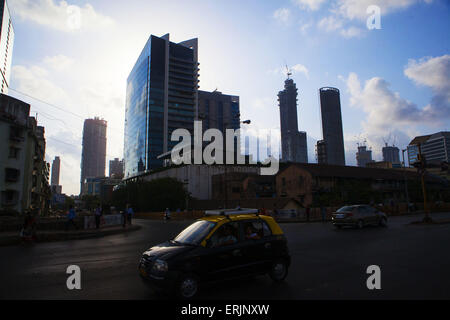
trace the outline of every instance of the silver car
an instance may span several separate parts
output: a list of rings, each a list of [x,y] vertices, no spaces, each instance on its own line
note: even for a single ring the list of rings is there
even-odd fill
[[[368,205],[352,205],[350,206],[345,206],[336,211],[332,216],[332,223],[336,228],[340,228],[344,226],[349,226],[356,227],[360,229],[368,225],[383,226],[387,226],[387,215],[384,213]]]

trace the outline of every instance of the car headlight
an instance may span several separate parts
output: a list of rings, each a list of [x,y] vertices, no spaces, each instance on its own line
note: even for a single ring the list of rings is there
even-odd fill
[[[168,270],[168,266],[167,262],[158,259],[158,260],[155,261],[152,268],[152,271],[156,273],[166,273]]]

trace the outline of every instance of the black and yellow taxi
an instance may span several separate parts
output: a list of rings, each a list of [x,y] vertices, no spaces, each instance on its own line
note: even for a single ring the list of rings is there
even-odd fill
[[[241,209],[206,211],[204,217],[196,221],[184,230],[174,239],[153,247],[143,253],[139,266],[139,271],[144,282],[157,289],[176,294],[179,298],[188,299],[194,297],[197,293],[200,285],[205,283],[233,279],[252,275],[267,274],[275,281],[283,281],[287,276],[291,260],[288,250],[287,241],[281,228],[272,217],[260,215],[256,209]]]

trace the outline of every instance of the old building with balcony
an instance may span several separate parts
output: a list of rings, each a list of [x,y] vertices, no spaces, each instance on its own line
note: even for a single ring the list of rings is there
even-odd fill
[[[45,145],[44,128],[37,126],[37,122],[35,118],[29,116],[30,110],[30,105],[19,100],[0,93],[0,191],[1,195],[0,202],[0,212],[5,213],[21,213],[33,207],[45,210],[48,204],[48,199],[50,198],[49,175],[49,167],[45,160]]]

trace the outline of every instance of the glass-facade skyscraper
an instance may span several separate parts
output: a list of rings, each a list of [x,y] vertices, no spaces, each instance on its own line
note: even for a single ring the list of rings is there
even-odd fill
[[[173,131],[180,128],[188,129],[193,134],[194,122],[198,115],[198,39],[193,39],[179,43],[171,42],[168,34],[162,37],[150,36],[127,80],[124,151],[125,171],[125,178],[130,178],[146,172],[163,166],[163,160],[157,157],[168,152],[179,142],[171,142],[170,138]]]

